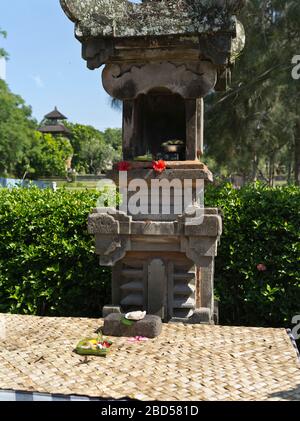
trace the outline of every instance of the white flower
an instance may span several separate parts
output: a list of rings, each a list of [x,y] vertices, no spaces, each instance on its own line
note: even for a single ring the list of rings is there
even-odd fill
[[[145,318],[146,314],[146,312],[138,311],[135,312],[127,313],[125,316],[126,319],[136,321],[143,320]]]

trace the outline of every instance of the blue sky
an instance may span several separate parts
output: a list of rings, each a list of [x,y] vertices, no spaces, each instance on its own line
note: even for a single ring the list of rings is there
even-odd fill
[[[56,106],[72,121],[84,124],[90,124],[102,130],[108,127],[121,127],[121,112],[111,109],[109,97],[102,87],[100,69],[93,71],[87,69],[85,61],[81,57],[81,45],[74,37],[74,27],[64,14],[58,0],[0,0],[0,27],[8,32],[8,38],[4,41],[0,40],[0,44],[10,53],[10,58],[7,64],[7,81],[11,90],[15,93],[20,94],[32,108],[34,117],[40,121],[42,117]]]

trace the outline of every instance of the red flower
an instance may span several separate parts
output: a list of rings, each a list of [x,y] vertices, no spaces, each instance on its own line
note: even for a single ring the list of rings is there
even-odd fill
[[[257,266],[257,270],[261,272],[263,272],[267,271],[267,269],[266,265],[265,265],[261,263],[262,264],[258,264]]]
[[[130,170],[130,163],[129,163],[125,161],[121,161],[123,162],[119,162],[117,165],[118,172],[119,171],[126,171]]]
[[[158,173],[161,173],[166,170],[166,164],[164,160],[158,160],[160,161],[155,161],[153,162],[153,166],[152,166],[154,171]]]

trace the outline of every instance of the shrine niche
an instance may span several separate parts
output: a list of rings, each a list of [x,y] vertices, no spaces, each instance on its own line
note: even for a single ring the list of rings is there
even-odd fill
[[[75,35],[82,44],[83,57],[89,68],[94,70],[104,65],[102,76],[103,86],[110,96],[121,101],[123,105],[123,157],[128,174],[128,183],[135,179],[143,179],[149,187],[153,181],[191,180],[193,187],[199,180],[210,182],[213,178],[212,172],[201,161],[204,151],[204,98],[213,91],[225,90],[230,79],[231,65],[244,45],[244,29],[235,16],[244,2],[237,0],[150,0],[137,4],[123,0],[61,0],[62,7],[75,25]],[[117,209],[96,208],[89,218],[89,232],[96,237],[96,250],[102,265],[112,266],[112,310],[121,307],[123,311],[144,310],[153,315],[158,315],[165,321],[181,321],[199,323],[212,323],[217,321],[213,291],[214,285],[214,260],[217,253],[217,247],[222,231],[222,221],[217,209],[204,209],[201,221],[183,209],[180,213],[174,203],[177,196],[183,195],[182,190],[174,188],[170,196],[171,204],[169,214],[144,212],[139,215]],[[109,176],[118,183],[120,168],[116,165]],[[152,161],[163,161],[163,172],[153,169]],[[194,193],[191,197],[192,204],[197,201]]]

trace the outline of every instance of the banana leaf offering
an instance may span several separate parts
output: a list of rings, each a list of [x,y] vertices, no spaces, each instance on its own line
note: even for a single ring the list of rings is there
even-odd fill
[[[106,357],[110,351],[111,348],[113,344],[113,342],[107,338],[101,336],[97,338],[87,338],[80,341],[76,347],[75,352],[80,355],[89,356],[87,355]]]

